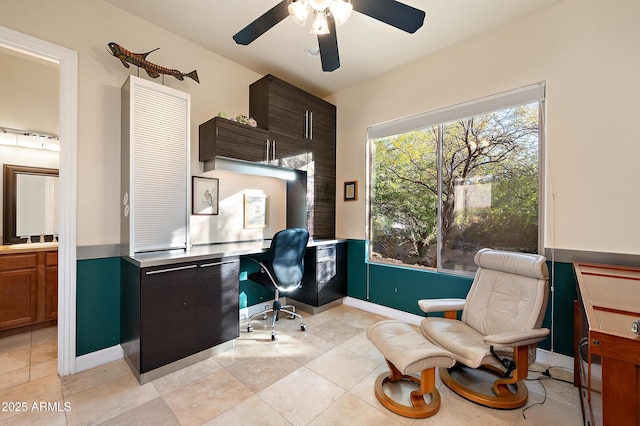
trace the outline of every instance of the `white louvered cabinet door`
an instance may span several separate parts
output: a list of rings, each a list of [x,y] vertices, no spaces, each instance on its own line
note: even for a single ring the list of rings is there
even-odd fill
[[[189,242],[189,209],[190,204],[189,183],[190,105],[190,95],[146,80],[131,76],[123,90],[123,150],[127,138],[126,148],[128,158],[127,185],[123,174],[123,191],[128,191],[128,216],[123,211],[123,218],[128,229],[128,249],[128,256],[143,252],[188,248]],[[127,196],[123,193],[123,208],[126,209]],[[126,166],[123,152],[123,172]],[[129,103],[127,112],[124,103]],[[124,119],[128,115],[128,124]]]

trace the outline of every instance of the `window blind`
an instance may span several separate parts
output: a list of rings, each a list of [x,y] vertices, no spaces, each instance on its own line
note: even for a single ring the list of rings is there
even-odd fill
[[[546,84],[542,82],[495,95],[411,116],[368,127],[368,139],[377,139],[424,128],[480,114],[488,113],[511,107],[523,105],[533,102],[545,100],[545,90]]]

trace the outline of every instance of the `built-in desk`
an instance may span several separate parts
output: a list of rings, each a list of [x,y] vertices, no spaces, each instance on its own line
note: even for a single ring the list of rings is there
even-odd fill
[[[144,383],[231,348],[233,339],[239,337],[239,273],[241,256],[257,255],[266,252],[272,244],[270,240],[192,246],[189,250],[179,250],[139,254],[133,257],[121,257],[121,343],[125,359],[140,382]],[[313,240],[308,243],[303,287],[315,288],[319,295],[323,289],[321,300],[325,300],[329,281],[318,282],[315,277],[327,277],[330,268],[326,265],[327,249],[346,245],[346,240]],[[333,281],[334,287],[343,285],[346,296],[346,269],[341,267],[343,281]],[[346,266],[346,251],[342,247],[339,253],[344,253]],[[308,259],[315,259],[320,252],[317,264]],[[333,290],[334,300],[340,296]]]
[[[140,268],[173,264],[183,262],[204,260],[232,256],[236,256],[253,255],[265,252],[269,249],[271,242],[270,238],[263,240],[221,243],[197,245],[192,246],[189,250],[177,250],[146,253],[140,253],[133,257],[124,257],[122,258]],[[327,239],[325,240],[310,240],[307,247],[310,248],[340,243],[346,243],[346,239]]]

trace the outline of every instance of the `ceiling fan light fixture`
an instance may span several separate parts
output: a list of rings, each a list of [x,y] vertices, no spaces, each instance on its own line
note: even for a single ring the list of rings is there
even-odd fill
[[[329,7],[332,2],[332,0],[309,0],[309,3],[314,10],[318,12],[323,12]]]
[[[309,31],[313,34],[320,35],[325,34],[329,34],[329,29],[326,14],[322,11],[316,11],[314,20],[312,24],[311,31]]]
[[[335,21],[336,26],[340,26],[346,22],[349,18],[352,12],[353,8],[350,0],[333,0],[329,7],[331,13]]]
[[[308,5],[307,0],[291,0],[288,6],[288,11],[290,15],[296,24],[303,26],[305,25],[308,14]]]

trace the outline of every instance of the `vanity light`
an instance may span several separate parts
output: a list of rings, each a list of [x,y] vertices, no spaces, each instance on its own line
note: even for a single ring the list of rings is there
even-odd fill
[[[17,144],[17,139],[16,135],[11,133],[6,133],[5,131],[1,131],[3,132],[0,132],[0,145],[16,146]]]
[[[18,138],[18,146],[20,147],[38,149],[42,149],[42,138],[28,134],[23,135],[18,135],[17,140]]]
[[[0,144],[34,149],[42,149],[54,151],[59,151],[60,149],[59,137],[54,135],[41,134],[29,131],[6,128],[0,128]]]
[[[60,151],[60,143],[59,139],[49,138],[45,138],[44,142],[43,140],[42,148],[46,150],[55,151]]]

